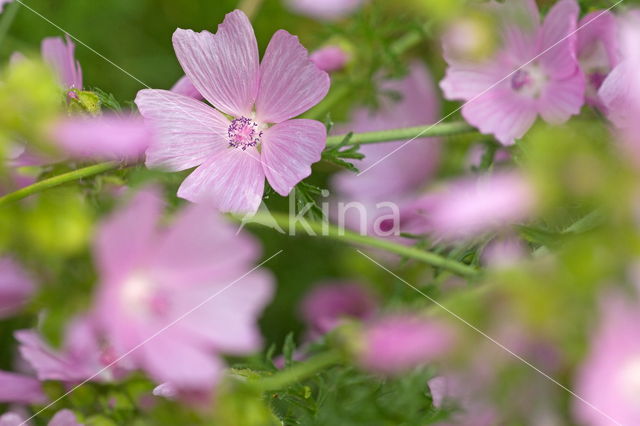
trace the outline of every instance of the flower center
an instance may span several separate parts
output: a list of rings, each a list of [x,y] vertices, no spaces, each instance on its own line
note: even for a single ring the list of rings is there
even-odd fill
[[[515,91],[530,97],[538,98],[547,80],[547,78],[539,67],[534,65],[529,67],[517,70],[511,77],[511,88]]]
[[[603,72],[598,71],[594,71],[588,76],[591,86],[597,91],[602,85],[607,76],[607,74]]]
[[[122,302],[130,313],[137,316],[146,316],[157,317],[166,315],[170,308],[169,298],[147,277],[141,274],[134,274],[125,282],[122,288],[121,293]]]
[[[244,151],[249,147],[255,147],[260,143],[263,132],[255,121],[245,117],[239,117],[241,118],[234,119],[229,127],[228,131],[229,145],[235,148],[240,148]]]

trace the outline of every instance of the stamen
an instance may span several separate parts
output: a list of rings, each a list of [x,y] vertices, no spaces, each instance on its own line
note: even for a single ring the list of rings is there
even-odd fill
[[[229,143],[231,147],[240,148],[244,151],[249,147],[256,147],[260,142],[264,132],[259,129],[259,124],[250,119],[245,117],[239,117],[241,118],[234,119],[229,127],[228,132]]]

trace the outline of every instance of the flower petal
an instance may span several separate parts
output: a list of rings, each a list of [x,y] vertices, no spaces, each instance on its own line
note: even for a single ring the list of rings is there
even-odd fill
[[[247,213],[252,213],[256,212],[261,202],[264,189],[264,174],[260,160],[260,155],[255,148],[249,148],[245,151],[233,147],[216,154],[185,179],[178,191],[178,196],[196,203],[209,203],[222,212]]]
[[[204,99],[200,93],[195,87],[189,78],[185,75],[177,81],[171,89],[172,92],[179,94],[199,100],[203,100]]]
[[[276,192],[283,196],[287,196],[295,185],[311,174],[311,165],[321,159],[322,152],[326,144],[326,127],[321,123],[314,120],[299,119],[283,122],[265,131],[263,138],[262,153],[262,160],[264,172],[270,184]]]
[[[188,30],[179,29],[174,33],[173,40],[174,48],[178,59],[187,76],[199,92],[213,105],[222,112],[238,117],[250,115],[257,94],[259,73],[259,58],[257,42],[253,29],[247,17],[242,11],[237,10],[226,15],[224,22],[220,25],[216,34],[205,31],[198,33]]]
[[[637,85],[637,71],[630,61],[623,61],[611,71],[603,83],[598,93],[599,97],[606,108],[608,117],[617,127],[626,127],[636,119],[636,112],[638,109],[638,98],[634,95],[639,93]]]
[[[537,115],[535,101],[517,94],[506,88],[495,88],[464,104],[462,111],[462,115],[469,123],[476,127],[483,133],[492,134],[504,145],[512,145],[516,139],[521,138],[534,123]]]
[[[35,404],[40,404],[46,402],[46,397],[38,380],[30,377],[4,371],[0,371],[0,403]]]
[[[142,114],[149,123],[155,132],[155,139],[146,153],[146,166],[151,167],[156,167],[174,171],[183,170],[197,166],[203,163],[214,154],[224,151],[228,146],[227,133],[230,123],[228,119],[218,112],[204,103],[191,98],[164,90],[143,90],[138,93],[135,102]]]
[[[72,411],[67,409],[63,409],[55,414],[53,418],[49,422],[48,426],[83,426],[82,424],[78,423],[76,415]]]
[[[585,83],[584,75],[580,72],[576,71],[572,77],[561,80],[549,80],[538,101],[538,109],[540,114],[545,121],[552,124],[561,124],[567,121],[571,116],[579,113],[584,103]]]
[[[75,49],[75,45],[67,34],[66,41],[59,37],[46,38],[42,41],[41,48],[41,52],[45,61],[53,67],[57,74],[60,82],[65,88],[73,88],[83,90],[83,83],[82,70],[79,63],[75,59],[74,53]]]
[[[547,15],[543,24],[541,37],[542,41],[540,48],[541,53],[547,51],[540,58],[540,62],[548,74],[555,78],[564,78],[572,75],[578,67],[578,63],[576,55],[577,36],[575,33],[579,12],[579,8],[575,0],[561,0],[553,6]]]
[[[327,73],[319,69],[309,58],[308,52],[300,43],[298,38],[283,30],[275,33],[268,46],[260,68],[260,88],[256,104],[257,119],[262,122],[271,123],[279,123],[291,118],[295,117],[313,107],[325,97],[329,89],[330,79]]]

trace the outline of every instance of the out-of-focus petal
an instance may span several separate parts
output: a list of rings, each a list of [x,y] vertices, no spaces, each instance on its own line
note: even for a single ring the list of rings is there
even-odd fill
[[[222,112],[238,117],[250,115],[257,95],[259,75],[259,61],[257,41],[251,23],[242,11],[236,10],[226,15],[216,34],[205,31],[198,33],[188,30],[179,29],[174,33],[173,42],[177,57],[186,74],[198,91],[213,105]]]
[[[43,59],[53,67],[57,74],[61,84],[68,89],[74,89],[83,90],[83,83],[82,70],[79,63],[75,58],[75,45],[67,34],[66,41],[59,37],[46,38],[42,41],[41,50]]]
[[[78,422],[75,414],[71,410],[65,409],[56,413],[47,426],[84,426]]]
[[[227,132],[230,124],[229,120],[220,113],[204,103],[191,98],[167,91],[159,90],[142,90],[137,94],[136,103],[141,113],[154,132],[154,139],[146,153],[146,166],[151,167],[156,167],[174,171],[182,170],[198,166],[217,153],[223,152],[228,146]]]
[[[264,182],[265,176],[263,171],[259,152],[251,146],[244,151],[238,148],[231,148],[214,155],[187,177],[178,190],[178,196],[196,203],[205,203],[213,206],[222,212],[249,213],[256,212],[261,202],[264,190]]]
[[[14,314],[21,309],[31,296],[35,289],[34,282],[27,272],[15,261],[9,257],[0,257],[0,319]]]
[[[549,80],[538,100],[538,110],[542,118],[547,122],[551,124],[561,124],[566,122],[571,116],[579,113],[584,103],[585,85],[584,75],[580,72],[575,72],[571,77],[561,80]]]
[[[297,37],[283,30],[279,30],[275,33],[268,46],[260,68],[260,87],[256,105],[257,120],[269,123],[279,123],[291,118],[295,117],[313,107],[325,97],[329,89],[330,79],[327,73],[319,69],[309,58],[307,50],[301,45]]]
[[[578,5],[575,0],[560,0],[551,8],[544,21],[542,29],[540,51],[545,53],[539,58],[540,62],[550,76],[557,79],[566,78],[574,74],[578,65],[576,55],[577,36],[575,33],[580,10]]]
[[[365,2],[365,0],[288,0],[288,4],[292,10],[298,13],[319,19],[332,20],[342,17],[352,12]]]
[[[46,402],[46,397],[38,380],[30,377],[4,371],[0,371],[0,403],[33,404],[40,404]]]
[[[265,176],[274,190],[282,196],[287,196],[295,185],[311,174],[311,165],[321,159],[322,152],[326,144],[326,127],[321,123],[315,120],[297,119],[277,124],[264,132],[261,157]]]
[[[333,45],[329,45],[315,51],[310,56],[310,60],[320,69],[327,72],[334,72],[343,69],[349,59],[349,55],[339,46]]]

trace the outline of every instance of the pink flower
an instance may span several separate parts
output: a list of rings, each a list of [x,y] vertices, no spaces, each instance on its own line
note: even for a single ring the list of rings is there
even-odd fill
[[[34,330],[22,330],[15,333],[15,337],[20,343],[20,353],[35,371],[39,380],[44,381],[50,380],[71,383],[78,383],[88,379],[100,382],[111,381],[124,375],[126,368],[122,368],[126,363],[126,359],[116,365],[110,365],[116,360],[112,349],[101,344],[93,319],[82,317],[73,320],[67,328],[66,337],[63,347],[59,350],[52,349]]]
[[[615,295],[605,299],[602,304],[600,324],[592,338],[590,353],[579,370],[575,389],[576,393],[621,424],[628,425],[640,424],[640,329],[638,325],[640,318],[640,306],[636,303],[629,302],[625,296]],[[580,423],[593,426],[612,424],[611,420],[579,400],[574,400],[573,409],[576,418]]]
[[[315,335],[326,334],[338,325],[340,321],[346,318],[365,320],[370,318],[377,310],[377,301],[369,291],[360,285],[352,283],[334,283],[320,286],[313,289],[303,300],[301,306],[301,312],[302,316]]]
[[[134,160],[142,155],[149,146],[152,140],[152,132],[141,117],[132,116],[105,115],[97,117],[87,117],[83,116],[66,118],[55,124],[52,133],[53,140],[68,154],[76,158],[85,159],[124,160]]]
[[[42,42],[41,49],[43,59],[53,67],[57,75],[61,85],[66,89],[72,89],[83,90],[83,83],[82,70],[79,63],[75,59],[75,45],[67,34],[66,37],[66,42],[60,37],[45,38]]]
[[[342,70],[345,66],[349,59],[349,55],[341,47],[334,45],[329,45],[315,51],[310,55],[310,60],[319,68],[327,72],[332,72]]]
[[[83,424],[79,423],[75,414],[71,410],[65,409],[57,412],[53,417],[48,424],[48,426],[83,426]],[[0,426],[18,426],[29,425],[29,423],[25,423],[23,417],[15,413],[10,412],[0,416]]]
[[[619,56],[617,34],[617,25],[615,16],[607,11],[596,11],[587,15],[580,21],[578,34],[577,51],[579,61],[586,78],[586,101],[591,105],[600,108],[604,107],[599,99],[598,92],[607,76],[620,60]]]
[[[401,209],[401,230],[412,233],[432,233],[447,240],[472,237],[490,231],[502,228],[526,220],[536,209],[536,196],[533,187],[523,176],[515,172],[500,172],[495,174],[455,181],[447,188],[439,192],[427,194]]]
[[[46,399],[39,381],[30,377],[4,371],[0,371],[0,403],[31,404],[40,404],[45,403]]]
[[[246,234],[237,234],[235,227],[225,223],[219,215],[203,206],[191,206],[180,213],[168,229],[158,229],[162,206],[160,198],[152,191],[141,192],[125,209],[117,212],[99,228],[94,249],[100,281],[95,310],[99,324],[109,347],[113,348],[115,359],[130,352],[126,359],[136,366],[143,369],[158,383],[169,383],[177,389],[210,390],[220,375],[223,365],[219,353],[245,354],[259,348],[261,339],[255,320],[272,295],[272,277],[262,270],[252,271],[252,265],[259,255],[258,244]]]
[[[288,0],[288,4],[292,10],[298,13],[312,17],[327,20],[333,20],[344,16],[352,12],[361,6],[366,0]]]
[[[449,329],[438,323],[417,316],[403,315],[395,315],[381,318],[365,326],[363,333],[359,357],[359,362],[363,368],[375,372],[390,375],[401,373],[405,371],[436,360],[445,354],[451,347],[453,343],[453,336]]]
[[[191,81],[187,76],[184,76],[178,80],[171,89],[172,92],[198,100],[204,100],[203,96],[200,93],[195,87]]]
[[[296,184],[311,174],[311,164],[320,160],[326,141],[326,130],[323,124],[315,120],[292,119],[317,104],[328,93],[329,77],[309,60],[307,52],[295,37],[283,30],[278,31],[271,40],[261,64],[259,60],[257,42],[249,20],[243,12],[237,10],[227,15],[216,34],[177,29],[173,38],[176,54],[187,76],[198,90],[216,109],[188,97],[162,90],[142,90],[135,100],[142,114],[157,129],[158,139],[147,151],[146,165],[176,171],[199,166],[181,185],[177,195],[194,202],[209,202],[223,212],[256,212],[262,198],[265,177],[276,192],[286,197]],[[231,121],[222,113],[233,116]]]
[[[487,60],[479,61],[458,60],[447,53],[449,49],[445,44],[445,58],[450,65],[441,86],[447,99],[465,101],[462,111],[463,117],[483,133],[492,134],[504,145],[510,145],[525,134],[539,115],[547,122],[554,124],[564,123],[573,115],[578,114],[584,102],[585,80],[576,57],[576,36],[570,34],[575,31],[579,10],[575,0],[562,0],[554,5],[541,26],[538,9],[534,0],[512,0],[502,3],[491,3],[491,9],[497,13],[502,22],[502,48]]]
[[[14,314],[19,311],[30,298],[34,292],[35,288],[33,280],[21,266],[10,257],[0,257],[0,319],[5,318]]]

